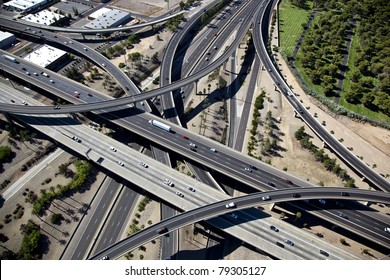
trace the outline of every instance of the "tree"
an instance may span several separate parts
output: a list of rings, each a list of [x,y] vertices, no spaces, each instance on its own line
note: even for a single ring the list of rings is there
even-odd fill
[[[0,163],[4,162],[9,158],[12,153],[12,151],[10,147],[8,146],[0,146]]]
[[[340,238],[340,243],[343,245],[347,245],[348,244],[344,238]]]
[[[324,158],[325,153],[324,149],[320,148],[322,149],[318,149],[315,153],[314,155],[317,161],[322,162]]]
[[[375,99],[375,95],[371,92],[364,94],[361,100],[362,104],[366,107],[368,107],[372,106]]]
[[[304,126],[301,126],[295,133],[295,138],[298,140],[304,139],[302,138],[306,135]]]
[[[301,212],[297,212],[295,215],[296,219],[295,217],[294,223],[298,218],[299,220],[302,216],[302,213]]]
[[[72,7],[73,12],[75,16],[78,16],[79,14],[79,12],[77,8],[76,7]]]
[[[61,164],[58,166],[59,172],[60,174],[64,175],[68,173],[68,165],[66,164]]]

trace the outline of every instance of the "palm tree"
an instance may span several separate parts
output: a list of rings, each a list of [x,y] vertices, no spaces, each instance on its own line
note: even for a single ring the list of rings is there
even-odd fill
[[[297,212],[295,215],[296,217],[294,221],[295,223],[296,220],[301,218],[302,217],[302,213],[301,212]]]

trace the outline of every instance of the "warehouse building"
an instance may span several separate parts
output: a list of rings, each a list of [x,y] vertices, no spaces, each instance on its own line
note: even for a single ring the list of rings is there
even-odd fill
[[[7,32],[0,31],[0,49],[6,49],[11,45],[16,42],[16,39],[14,34]]]
[[[55,63],[59,63],[61,60],[66,59],[68,53],[64,51],[47,45],[43,45],[42,47],[33,51],[24,57],[22,58],[30,62],[45,68],[51,68]]]
[[[130,21],[132,18],[130,14],[126,12],[120,10],[114,9],[110,10],[110,9],[104,13],[101,14],[92,21],[84,26],[84,28],[93,29],[100,29],[114,27],[124,24]]]
[[[20,19],[31,22],[39,24],[41,24],[49,26],[55,23],[55,22],[59,22],[64,19],[65,19],[65,16],[57,13],[52,12],[48,10],[43,10],[35,14],[30,14],[23,17]]]
[[[8,2],[3,4],[4,9],[15,11],[21,13],[28,13],[39,9],[48,3],[48,0],[12,0]]]

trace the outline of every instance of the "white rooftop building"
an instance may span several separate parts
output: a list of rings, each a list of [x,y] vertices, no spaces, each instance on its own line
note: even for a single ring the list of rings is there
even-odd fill
[[[57,13],[52,12],[48,10],[43,10],[35,14],[30,14],[23,17],[20,19],[31,22],[39,24],[48,25],[48,26],[53,24],[53,23],[62,19],[66,17]]]
[[[8,2],[3,4],[3,6],[10,10],[13,10],[18,12],[25,13],[32,11],[44,5],[49,1],[47,0],[12,0]]]
[[[45,68],[54,62],[60,59],[66,55],[67,54],[65,51],[46,45],[44,45],[40,48],[35,50],[24,57],[22,58],[30,62]]]
[[[102,14],[98,17],[84,26],[84,28],[93,29],[98,29],[114,27],[118,26],[131,20],[131,15],[128,13],[120,10],[114,9],[108,9],[110,10]]]
[[[9,46],[16,41],[15,35],[11,33],[7,32],[0,31],[0,48],[3,49],[4,49]]]
[[[88,19],[91,20],[93,20],[100,17],[104,14],[110,11],[111,11],[111,9],[104,7],[96,11],[89,15],[88,14]]]

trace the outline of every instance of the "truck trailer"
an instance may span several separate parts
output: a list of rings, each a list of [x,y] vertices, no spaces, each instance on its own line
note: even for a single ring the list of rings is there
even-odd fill
[[[1,56],[5,59],[6,59],[15,63],[17,63],[16,57],[15,59],[14,57],[4,54]]]
[[[169,132],[171,131],[171,127],[163,123],[156,120],[149,120],[149,123],[164,130]]]

